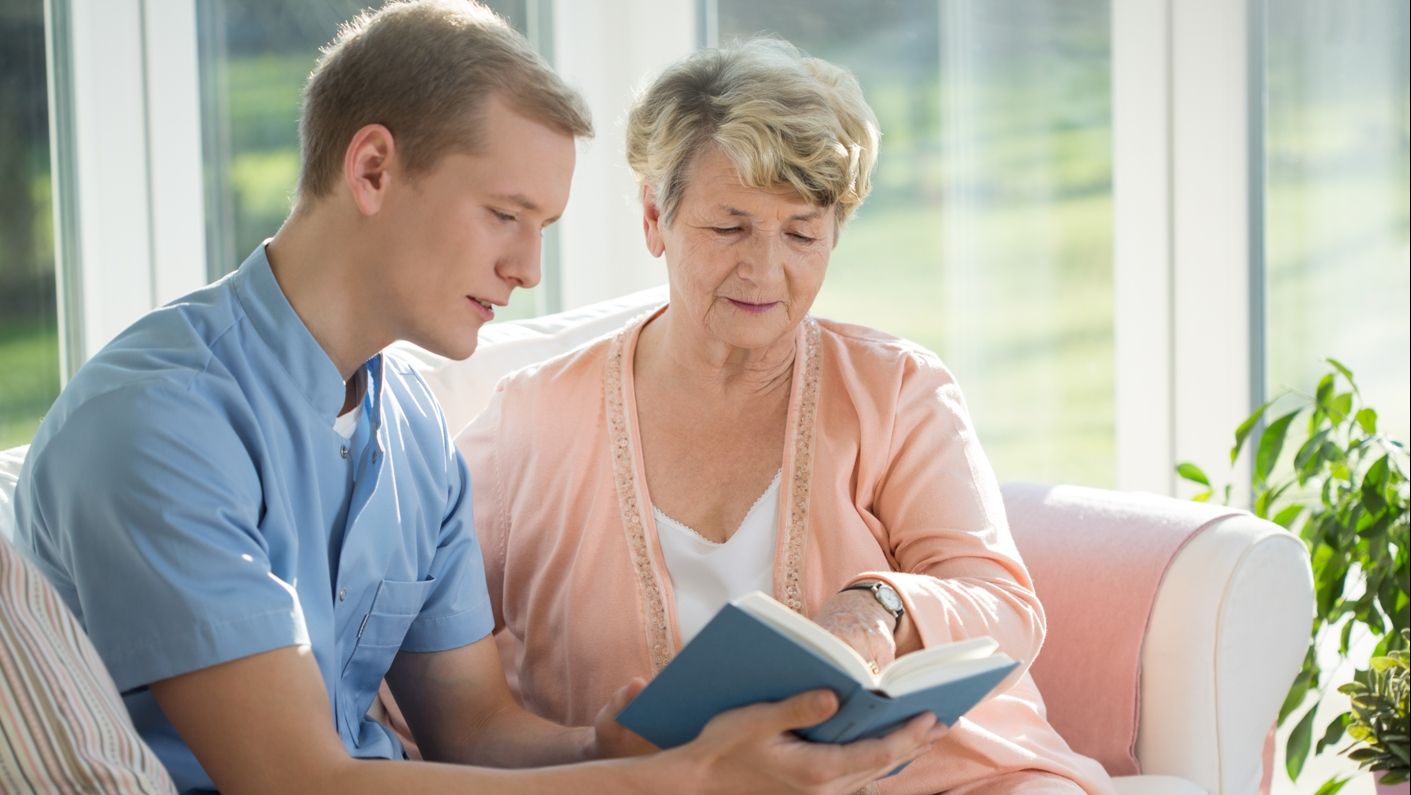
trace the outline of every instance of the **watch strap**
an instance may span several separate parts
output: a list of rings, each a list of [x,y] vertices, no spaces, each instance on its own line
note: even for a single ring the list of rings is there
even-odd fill
[[[862,590],[870,592],[879,605],[893,616],[899,628],[905,609],[899,595],[891,585],[879,580],[864,580],[852,584],[842,589],[844,591]],[[884,588],[891,592],[897,603],[897,607],[893,608],[887,605],[880,593]]]

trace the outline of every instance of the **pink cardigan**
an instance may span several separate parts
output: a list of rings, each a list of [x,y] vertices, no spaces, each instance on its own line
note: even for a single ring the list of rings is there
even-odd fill
[[[1002,693],[968,713],[932,753],[880,785],[884,793],[983,790],[1007,773],[1002,789],[1011,790],[1029,771],[1072,779],[1090,793],[1112,792],[1101,766],[1072,752],[1046,721],[1043,703],[1026,669],[1044,642],[1044,615],[1008,530],[996,481],[973,431],[958,385],[934,354],[921,347],[868,329],[809,318],[796,331],[797,357],[788,413],[773,595],[809,615],[851,580],[878,577],[895,586],[906,602],[908,641],[929,645],[988,633],[1023,667]],[[475,512],[505,671],[512,687],[529,710],[566,725],[587,725],[618,688],[633,676],[652,677],[681,647],[670,578],[663,562],[640,455],[632,361],[643,317],[613,336],[505,378],[489,406],[457,440],[472,473]]]

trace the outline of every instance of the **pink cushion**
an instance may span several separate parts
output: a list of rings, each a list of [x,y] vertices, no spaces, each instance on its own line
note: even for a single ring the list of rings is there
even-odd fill
[[[1135,753],[1140,705],[1140,660],[1146,628],[1158,587],[1175,554],[1202,529],[1238,510],[1157,496],[1077,487],[1011,483],[1002,488],[1012,533],[1032,576],[1048,620],[1047,640],[1031,671],[1047,705],[1050,722],[1075,751],[1098,760],[1114,777],[1141,773]]]

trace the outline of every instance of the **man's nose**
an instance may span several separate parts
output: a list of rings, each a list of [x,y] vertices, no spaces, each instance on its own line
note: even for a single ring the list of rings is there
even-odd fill
[[[542,276],[541,258],[542,254],[542,233],[538,230],[529,229],[524,232],[522,238],[516,242],[514,251],[502,262],[500,270],[502,277],[512,282],[519,287],[527,289],[535,287],[540,283]]]

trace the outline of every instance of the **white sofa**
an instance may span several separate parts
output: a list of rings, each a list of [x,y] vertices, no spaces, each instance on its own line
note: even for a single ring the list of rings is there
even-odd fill
[[[1121,795],[1179,795],[1185,793],[1256,793],[1260,786],[1262,752],[1277,711],[1303,657],[1313,606],[1311,577],[1303,544],[1276,526],[1248,515],[1200,514],[1190,503],[1159,497],[1080,488],[1006,484],[1005,497],[1014,532],[1033,572],[1042,599],[1046,588],[1061,588],[1065,578],[1091,577],[1104,563],[1091,557],[1111,551],[1115,562],[1141,533],[1167,531],[1180,522],[1190,523],[1193,534],[1153,583],[1155,594],[1144,636],[1132,639],[1139,644],[1139,682],[1134,682],[1134,751],[1141,773],[1116,779]],[[661,288],[534,320],[499,324],[483,330],[479,351],[466,362],[453,363],[410,346],[398,345],[400,354],[413,358],[439,396],[452,428],[460,428],[483,408],[496,381],[506,373],[620,328],[630,318],[665,299]],[[1109,599],[1050,606],[1050,650],[1066,629],[1101,620]],[[0,536],[13,533],[12,494],[25,448],[0,452]],[[1089,665],[1105,650],[1088,648],[1065,659],[1043,654],[1033,670],[1042,689],[1046,678],[1062,682],[1061,671]],[[1102,534],[1079,561],[1030,550],[1063,548],[1062,539],[1040,533],[1087,532],[1100,525]],[[1102,698],[1103,693],[1050,695],[1050,717],[1061,730],[1067,719],[1059,702]]]

